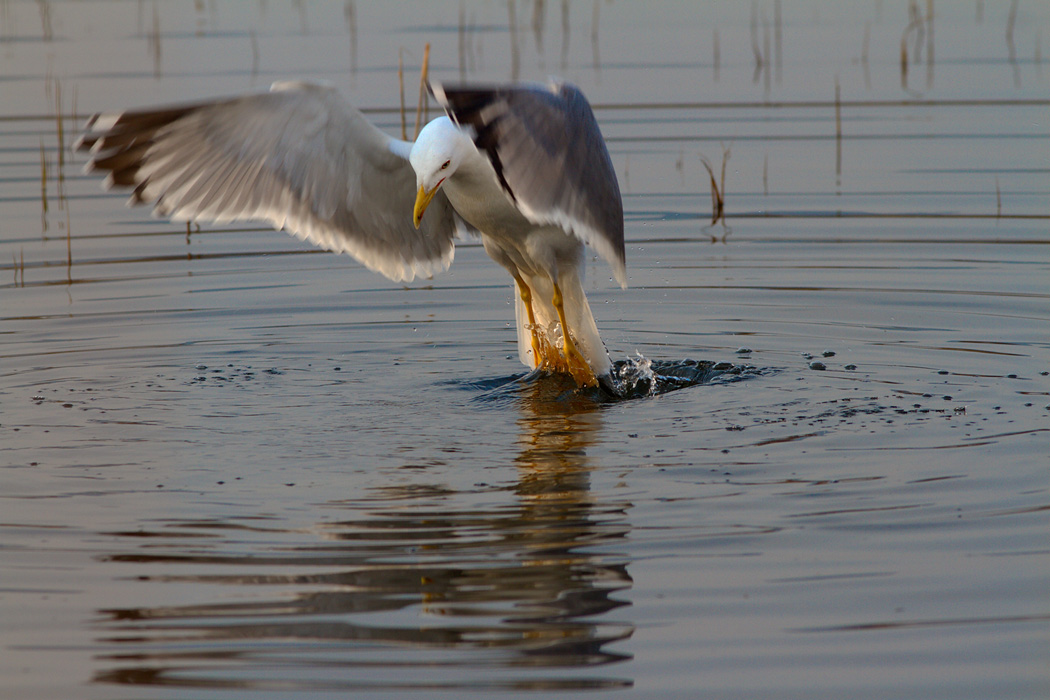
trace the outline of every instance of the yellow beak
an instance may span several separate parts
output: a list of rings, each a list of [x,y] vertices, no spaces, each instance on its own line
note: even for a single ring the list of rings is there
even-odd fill
[[[434,197],[438,189],[437,187],[428,192],[420,185],[415,202],[413,216],[414,227],[418,229],[420,225],[421,219],[425,211]]]

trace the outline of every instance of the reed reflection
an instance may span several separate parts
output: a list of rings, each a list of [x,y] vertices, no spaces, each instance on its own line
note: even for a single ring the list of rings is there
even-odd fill
[[[317,690],[394,689],[590,689],[630,687],[632,681],[595,668],[631,658],[610,646],[632,635],[633,626],[612,613],[629,604],[614,595],[632,585],[625,558],[615,545],[627,535],[626,502],[601,502],[591,491],[587,449],[595,440],[602,419],[594,403],[550,399],[560,389],[539,383],[520,397],[518,481],[507,490],[466,493],[416,485],[385,488],[368,499],[333,503],[348,514],[343,520],[319,523],[309,532],[262,528],[228,521],[172,523],[169,532],[142,533],[144,547],[108,559],[136,565],[141,577],[159,587],[153,598],[219,598],[213,603],[101,610],[105,653],[95,682],[183,687]],[[164,554],[157,554],[157,537],[171,537]],[[200,548],[202,530],[212,536],[207,551]]]

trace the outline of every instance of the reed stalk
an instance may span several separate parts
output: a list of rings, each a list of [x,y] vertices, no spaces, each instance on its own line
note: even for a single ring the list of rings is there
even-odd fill
[[[402,140],[407,140],[407,133],[405,107],[404,85],[403,62],[403,49],[399,48],[398,57],[398,75],[400,99],[400,110],[401,136]]]
[[[424,45],[424,54],[420,73],[419,94],[415,126],[415,134],[413,138],[417,138],[421,129],[422,119],[426,108],[427,94],[427,85],[429,64],[430,44],[429,42]]]
[[[715,170],[711,163],[705,156],[701,154],[701,161],[709,175],[710,190],[712,203],[712,225],[720,220],[725,221],[725,179],[726,167],[731,154],[731,148],[723,148],[720,178],[716,180]]]

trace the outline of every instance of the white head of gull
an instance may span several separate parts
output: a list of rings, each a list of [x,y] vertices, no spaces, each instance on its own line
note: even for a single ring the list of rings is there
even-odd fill
[[[326,249],[348,253],[369,268],[399,282],[435,274],[451,265],[456,233],[480,235],[485,251],[514,278],[519,357],[526,366],[570,374],[580,386],[607,386],[611,365],[583,290],[585,243],[607,261],[621,286],[626,286],[622,202],[612,162],[591,109],[583,94],[571,84],[430,87],[447,114],[428,123],[413,144],[395,139],[378,130],[334,88],[310,82],[275,83],[269,92],[159,108],[95,114],[74,148],[91,154],[86,169],[107,171],[106,187],[133,187],[130,204],[153,203],[155,215],[188,221],[263,220]]]

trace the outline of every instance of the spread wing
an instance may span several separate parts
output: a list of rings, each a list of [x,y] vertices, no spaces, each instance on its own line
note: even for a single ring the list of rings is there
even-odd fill
[[[621,196],[612,162],[590,105],[579,89],[568,83],[554,84],[548,89],[526,86],[446,86],[432,82],[434,95],[456,123],[473,129],[475,145],[488,157],[504,190],[528,219],[539,224],[557,224],[593,247],[608,262],[621,285],[626,286],[623,213]]]
[[[369,268],[399,282],[445,270],[452,261],[457,218],[443,193],[434,199],[419,230],[413,226],[412,215],[416,190],[414,173],[407,159],[410,145],[383,134],[332,87],[303,83],[276,83],[270,92],[164,108],[98,114],[90,118],[75,149],[91,153],[86,169],[108,171],[107,187],[134,187],[129,204],[154,203],[154,214],[174,219],[223,223],[239,220],[263,220],[328,250],[348,253]]]

